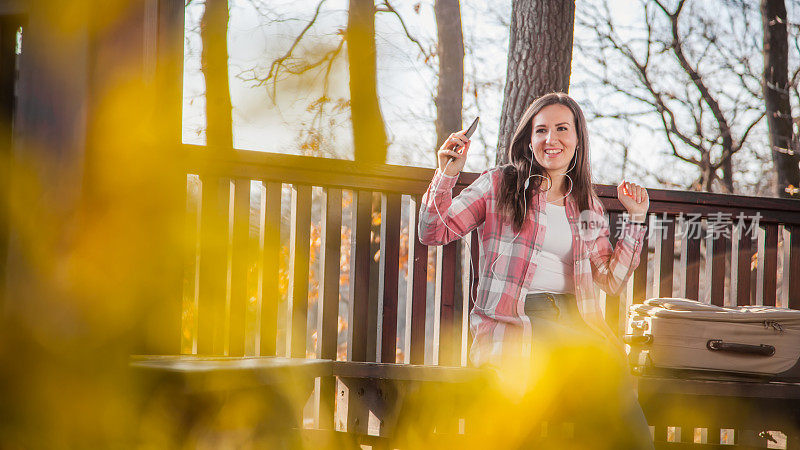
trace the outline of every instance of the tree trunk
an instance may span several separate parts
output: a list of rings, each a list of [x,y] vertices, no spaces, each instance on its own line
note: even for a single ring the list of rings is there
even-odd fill
[[[770,146],[778,181],[776,191],[778,197],[794,197],[786,190],[790,185],[795,187],[800,186],[800,171],[798,167],[800,159],[792,145],[792,115],[789,95],[788,70],[788,53],[787,14],[784,0],[761,0],[763,43],[764,72],[762,82],[762,89],[765,101]]]
[[[436,107],[436,119],[435,123],[437,138],[433,150],[434,165],[438,165],[437,150],[451,133],[459,130],[463,127],[462,120],[464,73],[463,63],[465,54],[459,0],[436,0],[434,5],[438,38],[437,51],[439,62],[439,77],[435,101]],[[458,282],[454,291],[453,305],[463,305],[463,293]],[[459,243],[456,247],[455,261],[462,261],[464,246]],[[453,275],[456,280],[462,280],[463,275],[461,264],[456,264]],[[439,363],[458,363],[445,359]],[[448,329],[443,340],[447,340]]]
[[[353,134],[354,158],[356,162],[385,163],[387,148],[387,139],[377,94],[374,16],[375,12],[374,0],[349,0],[347,39],[350,82],[351,111]]]
[[[517,121],[529,104],[539,96],[555,91],[568,92],[571,67],[575,5],[574,0],[513,0],[507,75],[501,116],[496,160],[499,165],[507,162],[507,148]]]
[[[439,77],[435,101],[437,114],[435,124],[437,137],[433,150],[434,163],[436,164],[438,147],[446,140],[450,133],[460,130],[462,126],[462,112],[464,73],[463,65],[464,55],[464,49],[459,0],[435,0],[434,10],[437,23],[438,44],[437,51],[439,62]]]
[[[232,110],[229,84],[227,38],[229,17],[228,0],[205,0],[205,9],[201,21],[201,38],[202,42],[201,65],[206,87],[206,129],[207,145],[216,147],[229,148],[233,147],[232,126]]]

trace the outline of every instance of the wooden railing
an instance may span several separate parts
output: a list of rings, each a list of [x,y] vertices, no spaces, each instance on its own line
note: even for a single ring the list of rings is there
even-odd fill
[[[185,145],[182,150],[189,182],[187,233],[195,251],[187,254],[184,307],[193,312],[184,316],[185,352],[207,356],[259,356],[345,360],[318,373],[316,427],[382,435],[391,432],[365,426],[369,403],[354,397],[372,389],[381,397],[380,388],[369,380],[456,380],[470,377],[446,368],[465,366],[468,359],[467,321],[475,286],[469,259],[477,270],[480,249],[475,231],[468,236],[469,247],[460,240],[434,250],[420,244],[415,234],[420,200],[432,177],[431,169],[384,165],[364,165],[348,161],[243,151],[219,150]],[[650,189],[650,232],[636,272],[620,296],[606,296],[606,319],[613,328],[622,332],[627,304],[651,297],[681,296],[718,304],[765,304],[800,309],[800,202],[794,200]],[[622,211],[614,186],[597,186],[597,191],[607,210],[613,242]],[[657,412],[658,400],[644,406],[663,422],[653,422],[656,441],[666,441],[667,426],[681,426]],[[679,384],[642,384],[644,391],[687,396]],[[726,424],[684,424],[684,428],[707,427],[710,444]],[[351,408],[333,423],[336,404],[362,404],[360,412]],[[454,195],[475,180],[479,174],[461,173]],[[341,398],[332,375],[348,386],[349,398]],[[713,394],[696,387],[690,395],[723,396],[717,384]],[[771,395],[800,399],[796,391],[774,391]],[[310,298],[309,283],[311,270],[317,283]],[[418,365],[443,369],[412,372]],[[284,266],[287,275],[284,288],[278,275]],[[343,273],[349,276],[346,290],[339,280]],[[347,310],[342,322],[339,318],[340,307]],[[346,325],[346,340],[337,330]],[[692,442],[685,431],[683,442]],[[350,243],[341,241],[349,233]],[[288,253],[285,267],[280,261]]]

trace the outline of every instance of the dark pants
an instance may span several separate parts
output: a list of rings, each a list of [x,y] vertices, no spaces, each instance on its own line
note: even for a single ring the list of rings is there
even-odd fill
[[[525,313],[530,319],[533,333],[531,350],[533,361],[542,368],[532,394],[547,392],[546,398],[554,399],[544,406],[548,408],[548,424],[573,424],[573,439],[584,448],[601,449],[654,449],[648,425],[633,390],[633,381],[626,362],[620,353],[607,341],[589,328],[580,316],[574,295],[542,293],[528,295],[525,299]],[[557,434],[556,429],[547,434]]]

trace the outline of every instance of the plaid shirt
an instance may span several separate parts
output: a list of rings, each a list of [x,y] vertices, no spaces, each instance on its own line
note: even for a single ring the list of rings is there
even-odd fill
[[[486,171],[456,197],[452,199],[452,190],[458,177],[445,175],[437,168],[430,186],[423,197],[419,216],[418,235],[421,243],[428,245],[442,245],[466,235],[477,227],[483,253],[478,273],[479,284],[474,307],[470,315],[470,328],[473,339],[470,351],[472,364],[499,363],[501,358],[514,357],[517,350],[529,352],[532,333],[530,321],[524,311],[524,288],[529,286],[537,265],[537,258],[546,235],[546,221],[539,220],[541,215],[545,214],[546,192],[541,192],[529,201],[529,211],[518,236],[511,224],[505,222],[497,209],[496,197],[500,187],[501,173],[498,167]],[[573,234],[574,291],[582,317],[591,328],[619,344],[619,341],[604,320],[599,296],[595,289],[595,282],[609,294],[617,293],[637,267],[647,225],[628,222],[624,224],[621,236],[615,248],[610,244],[608,224],[603,207],[599,202],[593,202],[594,217],[601,218],[597,232],[587,238],[587,233],[581,238],[578,205],[571,195],[565,199],[566,213]],[[443,223],[436,211],[436,207],[447,225]]]

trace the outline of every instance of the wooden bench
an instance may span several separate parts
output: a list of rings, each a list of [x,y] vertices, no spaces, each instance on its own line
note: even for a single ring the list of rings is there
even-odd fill
[[[244,379],[282,388],[281,377],[300,377],[305,388],[295,402],[315,401],[293,406],[295,412],[305,407],[306,429],[345,431],[348,442],[389,443],[406,394],[427,385],[462,386],[482,378],[478,371],[466,368],[469,341],[466,324],[471,307],[470,292],[476,290],[467,260],[478,266],[479,246],[475,232],[469,236],[469,248],[461,241],[431,249],[419,243],[415,235],[420,199],[432,177],[431,169],[383,165],[360,165],[348,161],[187,146],[182,147],[188,181],[187,235],[197,244],[187,256],[184,296],[184,351],[220,360],[195,357],[136,357],[135,370],[184,380],[231,371],[250,374]],[[654,296],[682,296],[718,304],[768,304],[800,308],[800,201],[650,189],[651,234],[641,253],[641,262],[621,296],[606,296],[606,319],[614,329],[623,332],[626,305]],[[798,448],[799,387],[794,384],[640,377],[639,394],[659,448],[717,446],[721,429],[734,429],[741,445],[765,445],[766,439],[752,437],[766,429],[786,432],[789,448]],[[613,239],[622,210],[614,186],[596,186],[608,211]],[[462,173],[455,194],[477,178],[477,173]],[[346,338],[339,342],[339,308],[345,310]],[[668,427],[681,427],[680,442],[668,442]],[[696,428],[705,429],[705,444],[692,444]],[[281,257],[287,257],[285,287],[281,289]],[[341,270],[342,251],[349,253],[349,271]],[[740,223],[755,232],[756,240],[735,226]],[[458,435],[463,421],[446,429]],[[348,275],[346,291],[339,277]],[[300,416],[288,423],[300,427]],[[309,366],[302,363],[307,358],[318,362]],[[312,269],[316,283],[309,288]],[[708,240],[709,228],[718,236]]]

